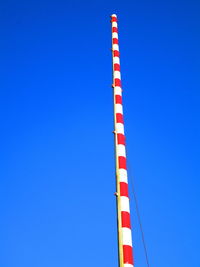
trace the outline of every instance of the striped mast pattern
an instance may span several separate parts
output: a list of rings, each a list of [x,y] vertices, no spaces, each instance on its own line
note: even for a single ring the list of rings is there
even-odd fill
[[[132,238],[130,216],[130,211],[128,191],[127,166],[126,168],[126,149],[125,145],[124,122],[123,117],[122,94],[121,80],[120,65],[120,58],[118,40],[118,32],[117,17],[114,13],[111,17],[112,31],[112,49],[113,71],[113,85],[112,85],[114,93],[114,128],[115,144],[116,166],[116,186],[117,212],[118,234],[118,247],[119,263],[119,267],[134,267],[133,257]]]

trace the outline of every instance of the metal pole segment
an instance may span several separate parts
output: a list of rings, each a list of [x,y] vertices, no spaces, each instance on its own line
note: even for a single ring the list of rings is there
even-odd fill
[[[112,51],[113,73],[113,85],[114,107],[114,131],[115,147],[116,169],[116,188],[117,216],[118,238],[118,247],[119,263],[119,267],[133,267],[134,263],[133,262],[132,241],[132,237],[130,219],[129,197],[128,194],[128,185],[126,163],[126,152],[125,143],[124,124],[123,117],[122,94],[121,80],[120,65],[120,60],[118,38],[118,32],[117,17],[114,13],[111,17],[112,29]]]

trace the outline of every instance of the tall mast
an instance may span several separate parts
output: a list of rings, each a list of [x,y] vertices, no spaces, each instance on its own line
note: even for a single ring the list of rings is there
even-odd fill
[[[126,149],[125,145],[124,122],[123,117],[122,94],[121,80],[120,65],[120,58],[118,40],[118,32],[117,17],[114,13],[111,17],[112,29],[112,50],[113,72],[113,82],[114,108],[114,127],[115,145],[116,167],[116,191],[117,213],[118,235],[118,247],[119,263],[119,267],[133,267],[134,264],[133,259],[132,236],[131,228],[130,215],[130,211],[128,191],[127,166],[126,168]]]

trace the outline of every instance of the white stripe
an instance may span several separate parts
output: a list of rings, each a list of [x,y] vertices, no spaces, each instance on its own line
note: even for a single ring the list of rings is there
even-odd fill
[[[120,64],[120,60],[119,57],[113,57],[113,63],[116,64]]]
[[[115,104],[115,113],[118,113],[123,114],[123,108],[121,104]]]
[[[119,51],[119,45],[117,44],[113,44],[113,50],[115,50]]]
[[[122,182],[128,183],[127,172],[128,171],[124,169],[120,169],[118,170],[119,176],[119,181]]]
[[[131,264],[126,264],[125,262],[124,267],[135,267]]]
[[[112,22],[112,27],[116,27],[117,28],[118,27],[117,22]]]
[[[116,95],[120,95],[121,96],[122,95],[122,91],[121,87],[116,86],[115,88],[114,86],[114,94]]]
[[[124,134],[124,125],[121,123],[116,123],[116,132],[119,133]]]
[[[132,238],[131,229],[124,227],[122,227],[122,233],[123,245],[128,245],[132,247]]]
[[[117,17],[117,15],[116,14],[112,14],[111,17]]]
[[[121,196],[120,198],[121,202],[121,211],[125,211],[130,213],[130,211],[129,198],[125,196]]]
[[[117,38],[118,40],[118,33],[114,32],[112,34],[112,38]]]
[[[121,79],[121,75],[119,71],[114,71],[114,78],[118,78]]]
[[[117,155],[120,156],[126,157],[126,150],[124,145],[120,144],[118,145],[117,146]]]

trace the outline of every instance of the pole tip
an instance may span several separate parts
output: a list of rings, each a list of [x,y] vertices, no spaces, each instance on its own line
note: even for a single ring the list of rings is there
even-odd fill
[[[109,17],[111,17],[111,22],[117,22],[117,15],[115,14],[113,14]]]

